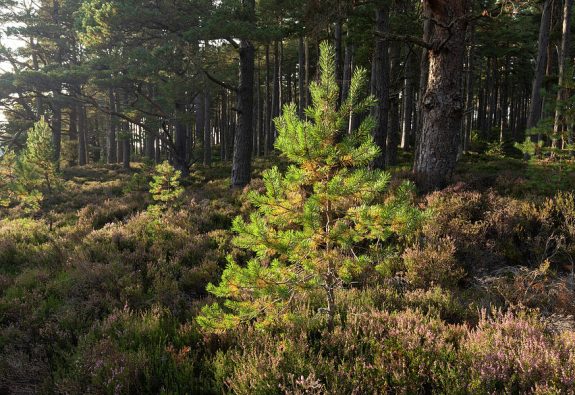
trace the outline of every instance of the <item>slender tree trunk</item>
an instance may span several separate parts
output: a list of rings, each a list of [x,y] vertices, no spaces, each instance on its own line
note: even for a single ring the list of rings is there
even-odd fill
[[[372,165],[374,168],[381,169],[385,167],[385,158],[388,129],[389,105],[389,77],[390,73],[389,68],[388,45],[386,40],[378,36],[376,39],[373,64],[372,87],[372,94],[377,98],[378,103],[374,110],[374,117],[376,122],[376,126],[373,133],[374,140],[380,151],[380,153]],[[389,8],[386,4],[376,11],[376,30],[382,33],[389,33]]]
[[[567,60],[570,59],[570,45],[572,6],[573,0],[564,0],[561,49],[559,55],[559,60],[558,64],[559,68],[559,90],[557,94],[557,101],[555,113],[553,140],[553,147],[558,148],[558,142],[561,138],[564,131],[567,130],[563,109],[564,103],[568,98],[568,90],[565,86],[566,80],[566,74]]]
[[[86,108],[83,106],[79,106],[78,117],[78,162],[79,166],[84,166],[87,164],[86,141],[86,128],[87,130]]]
[[[527,121],[527,128],[529,129],[535,127],[539,121],[541,116],[542,106],[543,98],[542,100],[541,90],[543,86],[547,63],[547,52],[549,44],[549,38],[551,19],[551,4],[553,0],[546,0],[543,6],[543,9],[539,33],[537,58],[535,71],[535,75],[533,80],[529,113]]]
[[[505,61],[503,84],[501,86],[500,103],[500,134],[499,138],[500,142],[504,142],[506,139],[508,133],[509,123],[508,117],[509,107],[508,89],[509,83],[509,63],[510,61],[509,56],[506,56]]]
[[[471,41],[468,53],[466,91],[467,95],[466,102],[466,119],[463,138],[463,151],[466,152],[469,148],[473,121],[474,105],[474,86],[473,84],[475,76],[474,69],[475,61],[475,26],[470,26],[471,36],[470,41]]]
[[[255,56],[255,49],[253,45],[249,40],[243,39],[240,43],[240,71],[238,95],[238,110],[239,122],[238,129],[235,134],[234,149],[231,183],[233,188],[242,188],[250,182],[251,178],[251,157],[253,125],[254,78]],[[255,12],[255,0],[244,0],[243,5],[254,19]]]
[[[348,99],[351,81],[352,72],[353,66],[353,60],[354,48],[350,41],[348,36],[348,41],[345,48],[344,55],[343,75],[342,90],[342,102]]]
[[[123,123],[123,149],[124,153],[123,160],[123,169],[128,170],[130,169],[131,158],[132,144],[132,132],[130,123],[124,119]],[[128,96],[126,92],[124,92],[123,104],[126,106],[128,105]]]
[[[266,45],[265,53],[266,71],[266,108],[265,127],[264,150],[264,154],[267,155],[270,150],[269,148],[271,144],[271,126],[272,128],[271,121],[273,112],[272,111],[271,69],[270,64],[270,50],[269,45]]]
[[[459,129],[462,121],[464,102],[461,90],[461,80],[465,48],[465,35],[467,22],[464,17],[469,7],[467,0],[456,0],[449,2],[444,2],[437,0],[424,0],[424,14],[439,22],[434,26],[433,41],[437,43],[444,43],[433,50],[429,51],[429,76],[427,88],[423,100],[423,127],[415,160],[414,169],[417,183],[421,191],[428,191],[444,187],[449,181],[455,169],[459,145]]]
[[[123,122],[117,119],[117,124],[116,128],[117,132],[117,163],[124,163],[124,146],[123,142],[124,138],[124,133]],[[115,96],[116,104],[116,108],[115,106],[117,112],[121,112],[120,92],[117,92]]]
[[[54,160],[56,164],[56,168],[59,169],[60,165],[62,133],[62,113],[60,105],[56,100],[53,104],[52,127],[52,141],[54,152]]]
[[[70,105],[69,120],[68,137],[70,142],[78,143],[78,104],[74,102]],[[73,154],[70,165],[74,166],[78,163],[77,156],[76,157],[77,152]]]
[[[107,160],[108,164],[117,163],[117,153],[116,130],[116,122],[114,114],[109,114],[109,121],[107,139]],[[109,103],[110,111],[114,112],[116,108],[116,103],[115,96],[113,88],[109,88],[108,94],[109,98]]]
[[[408,55],[405,65],[404,94],[404,116],[401,143],[401,148],[405,150],[409,148],[411,136],[412,138],[414,112],[416,80],[417,76],[417,57],[415,52],[411,50]]]
[[[275,127],[274,120],[279,115],[280,97],[280,62],[281,62],[279,46],[279,41],[274,42],[274,59],[273,82],[271,114],[269,127],[270,135],[268,139],[268,150],[272,152],[275,138],[277,132]]]
[[[305,65],[305,55],[304,40],[303,35],[299,35],[298,52],[298,92],[299,96],[298,101],[298,114],[301,119],[304,115],[305,103],[305,81],[304,79],[305,73],[304,69]]]
[[[210,113],[211,115],[211,98],[210,94],[206,91],[204,98],[204,123],[203,150],[203,164],[206,166],[212,166],[212,135]]]
[[[393,43],[390,50],[391,56],[390,62],[391,66],[390,70],[391,80],[393,83],[393,87],[389,102],[389,126],[386,145],[386,166],[393,166],[397,164],[397,152],[401,134],[400,127],[400,103],[399,98],[401,75],[400,67],[401,57],[401,48],[399,43]]]
[[[194,101],[195,113],[195,147],[198,148],[200,144],[203,144],[204,135],[205,117],[205,96],[203,92],[196,96]]]
[[[174,159],[174,165],[175,169],[180,171],[185,178],[189,175],[189,170],[188,163],[186,159],[187,131],[185,120],[185,104],[180,100],[176,100],[174,103],[175,120]]]

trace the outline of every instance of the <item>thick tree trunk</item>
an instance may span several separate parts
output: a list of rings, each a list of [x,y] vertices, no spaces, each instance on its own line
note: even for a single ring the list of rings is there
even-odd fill
[[[527,129],[532,128],[536,126],[540,119],[541,115],[543,98],[542,100],[541,89],[542,89],[547,65],[547,52],[549,44],[549,38],[551,19],[551,4],[553,0],[546,0],[543,6],[538,43],[538,51],[536,65],[535,74],[532,86],[531,97],[528,119],[527,120]]]
[[[380,151],[380,153],[371,166],[377,169],[381,169],[385,167],[385,157],[388,128],[389,108],[389,67],[388,44],[386,40],[379,36],[376,39],[372,71],[372,94],[376,97],[378,101],[377,105],[374,109],[374,117],[376,122],[376,126],[373,132],[374,140]],[[389,6],[383,6],[376,11],[376,29],[378,32],[385,33],[389,32]]]
[[[255,49],[251,41],[243,39],[240,44],[240,70],[238,96],[238,115],[239,121],[238,129],[235,134],[234,148],[231,183],[233,188],[241,188],[248,184],[251,178],[251,159],[253,124],[254,76]],[[245,0],[244,5],[249,8],[252,13],[255,9],[255,4],[254,0]]]
[[[470,28],[471,35],[470,46],[468,53],[466,89],[466,107],[465,111],[466,115],[465,125],[464,129],[462,146],[464,153],[468,150],[470,141],[473,121],[474,105],[474,86],[473,84],[475,76],[475,72],[474,68],[475,62],[475,28],[472,24]]]
[[[438,23],[434,26],[433,38],[434,49],[429,52],[429,75],[427,87],[423,100],[423,121],[422,130],[414,166],[416,181],[421,191],[428,191],[444,187],[449,181],[455,169],[459,145],[459,131],[462,119],[464,102],[461,90],[461,80],[465,50],[465,35],[467,23],[464,17],[468,9],[468,0],[437,1],[425,0],[424,5],[425,14],[429,16]]]
[[[429,52],[427,48],[423,48],[420,61],[420,72],[419,85],[417,113],[417,124],[415,135],[415,146],[417,150],[419,146],[419,141],[423,126],[423,100],[427,87],[429,76]],[[430,41],[433,30],[433,25],[428,17],[424,19],[423,34],[423,39],[426,43]],[[415,154],[417,157],[417,152]]]

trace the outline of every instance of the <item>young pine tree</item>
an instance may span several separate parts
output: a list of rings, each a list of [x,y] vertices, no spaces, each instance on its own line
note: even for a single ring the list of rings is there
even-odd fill
[[[52,193],[54,189],[59,183],[58,167],[55,158],[55,153],[52,141],[52,133],[49,125],[44,119],[40,119],[28,132],[26,147],[19,159],[19,179],[24,188],[31,193],[37,191]]]
[[[165,206],[172,204],[180,197],[184,190],[180,185],[181,172],[179,170],[175,170],[168,161],[165,161],[155,167],[155,174],[153,175],[153,179],[150,183],[150,192],[154,200]]]
[[[16,167],[16,156],[13,151],[7,151],[0,158],[0,207],[9,207],[14,201],[16,197],[17,182]]]
[[[407,235],[419,216],[419,211],[411,204],[411,187],[403,185],[395,197],[383,201],[382,197],[390,178],[389,174],[378,170],[369,170],[368,166],[379,153],[371,135],[374,122],[371,117],[365,118],[358,129],[348,134],[349,119],[352,114],[365,113],[375,104],[374,98],[362,96],[366,80],[366,71],[360,68],[354,72],[348,99],[338,108],[339,91],[335,75],[334,49],[326,43],[321,45],[321,80],[310,85],[312,106],[306,110],[307,120],[299,119],[295,104],[286,105],[282,116],[275,120],[278,131],[276,147],[292,164],[283,175],[276,167],[264,172],[265,193],[250,192],[249,199],[256,209],[247,222],[240,217],[234,219],[233,228],[237,235],[234,240],[236,246],[253,251],[254,257],[243,267],[230,258],[219,285],[210,284],[207,291],[224,300],[223,306],[216,304],[205,307],[197,321],[206,329],[216,331],[230,328],[240,323],[259,319],[257,325],[264,326],[288,316],[290,305],[296,295],[304,295],[307,290],[323,289],[328,329],[333,327],[337,311],[336,290],[352,280],[382,259],[391,248],[391,240]]]

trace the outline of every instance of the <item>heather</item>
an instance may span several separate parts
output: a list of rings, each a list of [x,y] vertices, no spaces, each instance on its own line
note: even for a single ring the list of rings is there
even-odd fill
[[[206,290],[207,283],[217,283],[230,255],[239,262],[246,262],[250,255],[232,244],[232,217],[252,212],[243,192],[230,192],[222,175],[224,168],[198,169],[176,202],[157,212],[146,208],[156,204],[147,190],[154,169],[147,167],[129,172],[93,167],[85,171],[67,170],[62,174],[71,194],[56,194],[40,217],[25,215],[17,208],[4,210],[0,226],[0,285],[0,386],[15,393],[320,393],[571,393],[575,366],[571,265],[573,220],[572,195],[562,191],[553,196],[505,192],[515,186],[496,178],[460,184],[417,199],[417,206],[431,212],[414,236],[382,269],[367,272],[336,292],[338,310],[331,331],[326,322],[322,293],[312,289],[295,295],[290,313],[261,329],[246,322],[233,330],[210,335],[195,322],[202,307],[215,301]],[[530,181],[542,163],[518,165],[510,174],[519,186]],[[484,166],[514,166],[510,160],[483,158]],[[461,168],[460,177],[481,179],[481,173]],[[147,179],[140,190],[131,186],[135,176]],[[107,176],[96,185],[92,180],[104,170]],[[247,189],[262,190],[258,180]],[[260,170],[269,163],[259,162]],[[403,174],[399,168],[393,177]]]

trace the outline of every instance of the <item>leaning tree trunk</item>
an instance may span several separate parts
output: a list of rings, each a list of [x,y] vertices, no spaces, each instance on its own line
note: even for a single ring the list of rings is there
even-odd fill
[[[553,0],[546,0],[544,4],[539,34],[537,60],[535,72],[535,76],[533,81],[528,119],[527,124],[528,129],[535,127],[540,120],[542,108],[542,97],[541,92],[546,71],[547,63],[547,51],[549,43],[549,38],[551,19],[551,4]]]
[[[417,184],[421,191],[428,191],[441,188],[447,185],[456,166],[464,102],[461,90],[461,80],[465,50],[465,35],[467,23],[465,16],[468,9],[468,0],[425,0],[424,5],[425,15],[436,21],[432,37],[433,49],[429,51],[429,72],[427,88],[423,100],[423,117],[422,130],[414,166],[414,170]]]
[[[251,176],[251,164],[253,124],[254,79],[255,55],[255,49],[251,41],[243,38],[240,43],[239,56],[240,54],[240,71],[238,93],[238,127],[235,133],[231,183],[233,188],[242,188],[250,182]],[[255,0],[244,0],[243,5],[253,17],[255,13]]]

